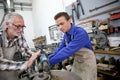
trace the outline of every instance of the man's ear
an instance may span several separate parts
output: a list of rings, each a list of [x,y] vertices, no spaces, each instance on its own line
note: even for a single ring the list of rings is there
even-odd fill
[[[5,24],[7,29],[10,25],[10,24],[11,23],[7,22]]]
[[[73,21],[71,17],[69,20],[70,23],[73,23]]]

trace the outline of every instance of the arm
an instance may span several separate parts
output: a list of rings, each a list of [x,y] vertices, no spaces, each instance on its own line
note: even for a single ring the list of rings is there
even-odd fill
[[[62,48],[66,46],[65,43],[65,39],[63,37],[63,39],[59,46],[53,53],[48,56],[50,60],[55,54],[56,56],[57,52],[59,52]]]
[[[0,70],[24,70],[30,67],[36,58],[40,55],[40,51],[36,52],[37,53],[33,53],[35,54],[31,56],[28,61],[21,61],[17,62],[12,60],[10,60],[3,58],[3,54],[1,46],[0,48]]]
[[[87,33],[84,31],[78,30],[80,31],[77,31],[74,37],[74,40],[69,43],[66,47],[64,47],[59,51],[51,58],[50,59],[50,64],[53,65],[57,63],[62,61],[72,55],[80,49],[86,45],[89,41],[89,39],[87,38],[89,38]]]
[[[23,56],[31,56],[34,52],[31,51],[24,36],[23,33],[20,37],[19,41],[18,42],[20,50],[21,51]]]
[[[21,51],[23,52],[23,56],[31,56],[28,61],[27,66],[29,68],[37,57],[40,55],[40,51],[35,52],[35,53],[31,51],[26,41],[26,40],[23,35],[21,37],[23,38],[19,39],[23,41],[21,41],[19,41],[20,46],[19,44]],[[22,42],[21,45],[20,42],[21,42]]]

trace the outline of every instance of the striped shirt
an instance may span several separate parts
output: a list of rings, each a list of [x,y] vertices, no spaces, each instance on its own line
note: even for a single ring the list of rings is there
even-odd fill
[[[27,67],[28,61],[21,61],[17,62],[12,60],[9,60],[3,57],[5,56],[2,54],[4,54],[3,51],[3,45],[6,49],[7,48],[17,45],[18,46],[18,50],[22,53],[22,56],[30,56],[33,52],[30,50],[24,37],[22,33],[21,36],[17,37],[13,40],[9,40],[7,37],[7,35],[5,31],[1,31],[0,34],[1,41],[0,44],[1,44],[0,49],[0,70],[23,70],[27,69]],[[4,36],[4,42],[2,37],[2,36]],[[7,54],[9,54],[8,52]]]

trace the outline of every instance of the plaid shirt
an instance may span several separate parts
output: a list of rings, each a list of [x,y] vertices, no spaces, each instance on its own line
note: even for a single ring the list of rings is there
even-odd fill
[[[2,43],[3,44],[5,45],[3,46],[7,48],[14,46],[16,43],[19,48],[20,53],[21,52],[23,56],[28,56],[26,55],[30,56],[33,52],[30,50],[24,37],[22,33],[21,36],[17,37],[13,40],[11,41],[12,40],[8,40],[7,35],[5,31],[1,32],[0,33],[1,36],[5,36],[5,44],[3,42],[3,40],[1,45],[0,48],[0,70],[23,70],[27,69],[27,65],[28,61],[21,61],[17,62],[12,60],[5,59],[3,55],[2,45],[3,47]],[[2,34],[5,33],[4,35]]]

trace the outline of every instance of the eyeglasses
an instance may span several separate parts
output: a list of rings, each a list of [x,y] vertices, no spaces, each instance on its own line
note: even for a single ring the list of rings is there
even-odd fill
[[[14,23],[10,23],[13,25],[18,29],[24,29],[26,26],[15,25]]]

